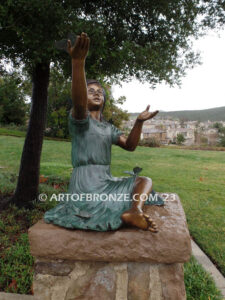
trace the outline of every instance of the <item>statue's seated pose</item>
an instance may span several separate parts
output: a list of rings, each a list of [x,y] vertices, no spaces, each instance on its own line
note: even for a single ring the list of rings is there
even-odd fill
[[[152,191],[152,181],[150,178],[138,176],[138,171],[142,170],[136,167],[133,176],[118,178],[112,176],[110,172],[111,154],[111,145],[115,144],[128,151],[134,151],[138,144],[144,121],[151,119],[159,112],[149,113],[149,106],[138,117],[127,139],[119,129],[102,119],[102,113],[105,102],[105,92],[99,82],[94,80],[89,80],[86,84],[85,71],[85,61],[89,48],[90,40],[84,32],[77,38],[74,47],[68,40],[68,51],[72,59],[72,95],[73,107],[69,117],[69,128],[72,139],[72,158],[73,170],[70,182],[68,193],[70,197],[61,202],[54,208],[46,212],[44,218],[45,222],[56,224],[60,226],[68,228],[87,229],[101,231],[113,230],[117,229],[124,223],[146,230],[153,232],[157,232],[157,226],[150,217],[143,212],[143,207],[148,196]],[[140,196],[145,194],[145,198]]]

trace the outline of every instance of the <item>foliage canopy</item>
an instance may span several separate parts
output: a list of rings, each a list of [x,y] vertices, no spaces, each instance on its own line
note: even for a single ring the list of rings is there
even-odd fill
[[[224,1],[218,0],[211,1],[207,0],[166,0],[117,0],[113,1],[105,0],[86,1],[72,0],[47,0],[43,1],[35,0],[19,0],[15,1],[7,0],[2,0],[0,6],[0,38],[2,42],[0,55],[12,60],[16,63],[23,62],[30,68],[37,63],[50,61],[69,66],[68,55],[57,50],[55,46],[55,41],[67,38],[71,32],[78,34],[84,30],[91,38],[91,47],[87,62],[88,78],[110,77],[116,80],[125,79],[134,76],[140,80],[146,80],[153,85],[158,82],[164,81],[170,84],[177,83],[187,68],[191,68],[198,60],[198,55],[191,50],[191,38],[197,37],[207,30],[223,24],[225,19]]]

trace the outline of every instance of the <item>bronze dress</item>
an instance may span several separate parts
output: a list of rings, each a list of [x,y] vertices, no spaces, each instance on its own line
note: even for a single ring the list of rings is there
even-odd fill
[[[129,177],[113,177],[110,172],[111,156],[111,150],[112,144],[116,144],[122,132],[113,125],[104,121],[100,122],[91,118],[90,113],[85,120],[76,120],[69,114],[69,129],[72,139],[72,159],[73,171],[70,181],[68,195],[55,207],[45,213],[44,217],[45,223],[51,223],[68,228],[87,229],[99,231],[105,231],[118,229],[122,225],[122,221],[120,217],[122,213],[130,208],[132,203],[132,193],[136,177],[139,171],[134,173]],[[154,203],[146,202],[146,204],[153,204],[162,205],[163,201],[158,196],[158,202]]]

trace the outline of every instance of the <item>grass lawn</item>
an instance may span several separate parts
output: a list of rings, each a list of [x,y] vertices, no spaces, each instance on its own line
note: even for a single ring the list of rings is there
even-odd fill
[[[112,154],[112,174],[115,176],[127,176],[122,172],[126,170],[130,171],[137,165],[143,168],[141,175],[148,176],[152,178],[155,190],[159,192],[174,192],[179,195],[186,213],[188,223],[191,234],[200,247],[207,253],[225,276],[225,248],[224,239],[225,229],[224,222],[225,210],[224,197],[225,175],[225,153],[218,151],[205,151],[177,149],[138,147],[135,152],[128,152],[118,147],[113,147]],[[53,178],[58,177],[62,181],[68,181],[72,170],[70,154],[71,148],[71,144],[67,142],[61,142],[45,140],[43,148],[41,164],[41,174]],[[0,136],[0,189],[1,193],[11,193],[15,187],[15,174],[18,174],[21,153],[24,141],[23,138]],[[50,192],[52,188],[46,185],[40,185],[41,192]]]
[[[24,137],[26,136],[26,132],[24,131],[18,130],[2,127],[0,127],[0,137],[1,135],[4,136],[9,136],[20,137]],[[63,141],[70,141],[70,138],[65,139],[63,138],[56,138],[52,137],[44,136],[44,139],[48,140]]]
[[[26,133],[27,132],[24,132],[17,130],[5,128],[0,128],[0,135],[7,136],[14,136],[21,137],[25,137]]]

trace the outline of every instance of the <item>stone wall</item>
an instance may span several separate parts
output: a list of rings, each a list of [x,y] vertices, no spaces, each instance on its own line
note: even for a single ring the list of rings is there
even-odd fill
[[[183,276],[183,266],[181,263],[171,264],[162,264],[140,263],[131,262],[127,263],[84,262],[58,261],[47,262],[42,260],[36,260],[36,271],[33,288],[35,295],[38,295],[40,300],[90,300],[94,299],[99,300],[156,300],[185,300],[186,298]]]

